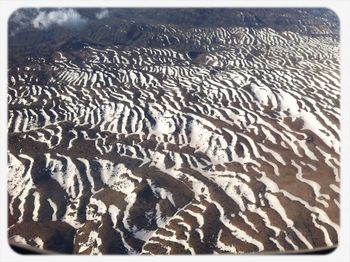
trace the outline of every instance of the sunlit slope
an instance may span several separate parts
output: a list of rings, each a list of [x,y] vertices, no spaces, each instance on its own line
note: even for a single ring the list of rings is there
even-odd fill
[[[158,26],[155,34],[149,30],[144,47],[115,45],[97,47],[88,43],[73,45],[69,42],[50,57],[29,59],[24,65],[10,68],[8,94],[9,170],[8,177],[9,209],[9,236],[12,241],[61,252],[90,254],[107,253],[187,254],[208,253],[243,253],[303,250],[337,245],[339,229],[339,97],[340,93],[338,41],[329,35],[310,36],[288,31],[276,31],[270,28],[257,29],[242,27],[216,28],[185,28],[174,26]],[[56,244],[59,238],[65,238],[65,246]],[[181,45],[189,51],[179,50]]]

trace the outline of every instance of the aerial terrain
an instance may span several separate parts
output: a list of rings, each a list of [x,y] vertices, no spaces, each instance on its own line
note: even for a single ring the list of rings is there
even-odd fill
[[[10,17],[8,37],[8,236],[10,244],[17,244],[55,253],[76,254],[234,254],[289,252],[304,252],[337,247],[339,237],[340,95],[339,22],[335,13],[326,9],[19,9]]]

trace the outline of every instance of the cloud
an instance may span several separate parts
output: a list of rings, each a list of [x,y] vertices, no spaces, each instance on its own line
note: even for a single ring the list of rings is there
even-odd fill
[[[38,12],[37,13],[37,9],[29,9],[31,10],[25,9],[17,9],[17,10],[13,12],[9,19],[9,23],[10,35],[14,35],[19,31],[31,25],[32,19],[30,16],[34,14],[35,16]]]
[[[20,25],[21,25],[21,26],[26,24],[26,20],[28,20],[28,17],[24,14],[23,9],[18,9],[20,10],[17,10],[12,14],[10,18],[10,22]]]
[[[101,11],[95,15],[97,19],[101,19],[105,18],[109,16],[109,11],[106,9],[105,9]]]
[[[50,11],[40,11],[37,15],[32,21],[32,25],[36,28],[41,29],[49,28],[50,26],[55,25],[70,27],[77,27],[85,25],[87,23],[87,19],[83,17],[76,11],[72,9],[58,9],[60,10]]]

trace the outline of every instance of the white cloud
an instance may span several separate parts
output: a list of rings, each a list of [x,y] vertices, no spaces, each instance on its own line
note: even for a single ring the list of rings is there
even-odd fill
[[[47,28],[53,25],[68,26],[75,26],[73,27],[81,26],[87,23],[87,19],[82,17],[78,12],[72,9],[59,9],[59,10],[47,12],[48,11],[40,11],[36,17],[32,20],[32,25],[36,28],[42,29]]]
[[[109,11],[106,9],[105,9],[101,11],[95,15],[97,19],[101,19],[105,18],[109,16]]]
[[[20,25],[24,25],[26,21],[27,20],[28,20],[27,16],[24,14],[23,9],[19,9],[15,11],[11,16],[10,21],[12,22]]]
[[[27,16],[23,10],[24,9],[18,9],[12,14],[9,20],[9,24],[11,24],[10,30],[10,36],[14,36],[16,33],[24,28],[28,27],[28,26],[31,22],[30,18]]]

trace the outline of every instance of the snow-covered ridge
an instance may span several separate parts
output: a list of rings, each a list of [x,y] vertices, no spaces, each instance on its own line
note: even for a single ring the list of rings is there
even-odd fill
[[[74,235],[71,239],[72,252],[88,254],[121,253],[169,254],[277,252],[334,246],[338,243],[339,223],[339,103],[340,91],[338,43],[330,37],[324,36],[309,37],[290,32],[276,32],[270,28],[254,29],[243,28],[187,29],[162,27],[154,41],[165,44],[163,48],[111,46],[104,48],[86,47],[79,51],[80,65],[76,64],[71,55],[62,51],[54,62],[46,62],[45,67],[51,77],[44,83],[39,78],[39,71],[27,65],[10,71],[8,95],[9,164],[8,181],[10,228],[10,240],[45,248],[52,233],[51,225],[66,225]],[[209,48],[193,59],[186,52],[170,47],[170,35],[185,46],[190,42]],[[32,222],[46,224],[51,223],[47,232],[37,230],[28,235],[18,231],[19,225]]]

